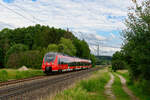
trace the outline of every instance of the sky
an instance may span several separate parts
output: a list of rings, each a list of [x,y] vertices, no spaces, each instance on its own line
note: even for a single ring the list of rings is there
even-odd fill
[[[36,24],[47,25],[51,27],[53,27],[65,29],[69,28],[70,31],[76,36],[80,39],[84,39],[88,43],[92,53],[96,55],[98,54],[98,49],[99,51],[99,55],[107,55],[111,56],[114,52],[119,51],[122,44],[122,39],[120,35],[121,30],[125,29],[124,21],[127,17],[128,7],[129,7],[133,4],[131,0],[0,0],[0,30],[4,29],[5,28],[10,28],[12,29],[20,27],[25,27]],[[99,45],[99,50],[98,48]]]

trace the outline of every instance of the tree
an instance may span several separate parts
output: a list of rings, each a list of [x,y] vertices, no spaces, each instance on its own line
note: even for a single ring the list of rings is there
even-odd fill
[[[59,29],[52,27],[41,25],[38,24],[34,26],[25,27],[21,28],[11,29],[6,28],[1,31],[0,32],[0,48],[2,52],[0,54],[0,63],[4,62],[4,65],[8,64],[8,62],[14,63],[12,64],[17,67],[18,66],[18,62],[16,59],[27,51],[39,51],[40,53],[40,55],[45,56],[43,55],[47,52],[53,51],[51,52],[59,52],[67,54],[71,56],[77,56],[81,58],[87,58],[87,60],[90,56],[90,52],[88,44],[83,40],[80,40],[72,34],[72,32],[67,31],[63,29]],[[34,55],[33,53],[31,54],[31,52],[26,52],[28,53],[32,55]],[[3,62],[3,58],[5,59]],[[41,62],[36,62],[39,63]],[[26,60],[25,58],[24,60]],[[20,61],[22,62],[24,61]],[[23,64],[25,63],[21,63]],[[15,60],[12,60],[13,59]]]
[[[42,62],[43,58],[43,57],[39,51],[37,50],[33,50],[35,51],[31,50],[29,51],[14,53],[13,53],[10,55],[6,65],[8,66],[6,67],[13,68],[19,68],[23,66],[24,65],[28,67],[29,68],[40,69],[41,67]]]
[[[83,58],[89,59],[90,57],[90,50],[88,44],[83,40],[79,40],[75,38],[73,42],[74,46],[75,45],[77,52],[76,51],[76,56]]]
[[[8,60],[10,55],[15,53],[16,54],[21,52],[26,51],[29,49],[28,46],[21,44],[15,44],[11,47],[9,47],[11,48],[7,51],[5,59],[5,63],[7,63],[7,59]]]
[[[122,52],[123,51],[118,51],[114,53],[112,59],[112,70],[115,71],[121,69],[125,69],[126,67],[124,60],[124,56]]]
[[[45,53],[50,52],[58,52],[58,45],[54,44],[49,44],[47,48],[45,49]]]
[[[0,48],[0,68],[4,67],[4,56],[2,48]]]
[[[124,38],[124,44],[122,48],[123,51],[125,55],[125,61],[129,69],[130,74],[132,78],[132,79],[137,80],[150,80],[150,44],[150,1],[149,0],[143,1],[142,5],[138,5],[135,1],[136,5],[136,6],[132,8],[130,13],[129,11],[128,18],[125,23],[126,23],[127,29],[123,30],[122,34]]]
[[[92,65],[94,68],[96,61],[96,59],[94,55],[92,54],[90,54],[90,60],[92,61]]]
[[[71,56],[75,56],[76,52],[76,48],[75,47],[70,39],[61,38],[60,43],[58,47],[60,52],[65,53],[63,54],[67,54]]]

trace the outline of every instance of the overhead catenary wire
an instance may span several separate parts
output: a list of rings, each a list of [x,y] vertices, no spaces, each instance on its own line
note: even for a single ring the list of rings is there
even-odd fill
[[[36,24],[36,22],[28,18],[14,10],[6,6],[0,2],[0,5],[5,8],[20,16],[29,21],[35,24]]]
[[[39,22],[40,22],[39,19],[38,19],[34,16],[31,14],[27,12],[22,8],[19,6],[15,4],[13,4],[14,6],[20,9],[25,12],[29,15],[34,19]]]

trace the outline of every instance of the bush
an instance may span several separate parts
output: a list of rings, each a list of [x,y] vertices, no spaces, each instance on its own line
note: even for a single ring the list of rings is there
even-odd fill
[[[19,79],[23,78],[23,74],[19,71],[16,72],[16,77],[14,78]]]
[[[27,51],[29,49],[28,46],[27,46],[23,44],[14,44],[14,45],[10,47],[8,51],[7,50],[5,58],[5,62],[6,64],[8,60],[10,55],[13,54],[17,54],[21,52]]]
[[[21,61],[20,63],[20,59],[21,53],[14,53],[10,55],[8,59],[6,64],[7,68],[18,68],[22,66]]]
[[[116,60],[114,61],[112,61],[112,70],[115,71],[121,69],[125,69],[125,65],[124,61]]]
[[[112,70],[115,71],[121,69],[125,69],[126,67],[124,59],[125,57],[122,51],[118,52],[120,51],[118,51],[114,53],[112,59]]]
[[[27,66],[28,68],[41,69],[42,62],[43,58],[42,53],[41,55],[40,51],[36,50],[32,51],[27,51],[24,53],[23,54],[21,57],[21,60],[22,64]]]
[[[0,81],[7,81],[8,79],[8,72],[6,70],[2,70],[1,72],[0,70]]]
[[[4,67],[4,54],[2,49],[0,47],[0,68]]]
[[[92,62],[92,67],[95,67],[96,61],[96,59],[94,55],[92,54],[90,54],[90,59]]]
[[[24,65],[28,67],[29,68],[31,68],[40,69],[41,67],[42,62],[43,58],[42,53],[41,55],[40,51],[36,50],[32,51],[29,51],[17,53],[14,53],[10,55],[6,65],[10,68],[19,68],[23,66]]]

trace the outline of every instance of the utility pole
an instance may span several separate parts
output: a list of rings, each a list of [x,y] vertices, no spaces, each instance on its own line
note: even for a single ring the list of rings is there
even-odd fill
[[[103,45],[102,40],[100,40],[101,48],[101,55],[103,55]]]
[[[67,26],[67,32],[69,32],[69,28]]]
[[[99,56],[99,43],[98,45],[97,52],[97,56]]]

